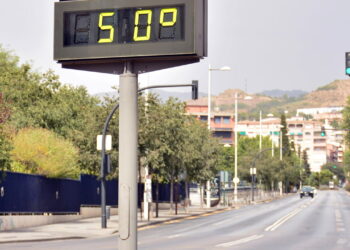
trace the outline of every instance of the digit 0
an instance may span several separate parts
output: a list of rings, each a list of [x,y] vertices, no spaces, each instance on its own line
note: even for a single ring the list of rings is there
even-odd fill
[[[114,16],[115,13],[113,12],[103,12],[105,13],[100,13],[99,18],[99,28],[102,30],[108,30],[110,31],[109,38],[100,38],[98,41],[98,43],[110,43],[114,41],[114,27],[111,25],[103,25],[103,21],[104,17],[110,17]]]
[[[176,24],[177,16],[177,9],[175,8],[168,8],[166,9],[162,9],[160,15],[160,23],[163,27],[174,26],[175,22]],[[167,13],[172,13],[172,20],[170,21],[164,21],[165,17],[165,14],[169,14]]]
[[[152,10],[137,10],[135,14],[135,20],[134,35],[133,37],[134,41],[145,41],[150,40],[151,32],[152,13]],[[147,22],[146,35],[144,36],[139,36],[139,31],[140,19],[140,15],[147,15]]]

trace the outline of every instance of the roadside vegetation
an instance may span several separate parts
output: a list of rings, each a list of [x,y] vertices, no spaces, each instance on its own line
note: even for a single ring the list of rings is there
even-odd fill
[[[99,175],[100,163],[100,154],[96,149],[96,136],[101,133],[104,121],[112,107],[119,101],[117,97],[100,100],[89,95],[84,87],[75,87],[61,83],[58,76],[51,71],[40,73],[33,70],[30,64],[20,64],[18,57],[0,47],[0,168],[4,170],[40,174],[50,177],[77,178],[80,173]],[[139,169],[141,174],[146,163],[148,164],[154,182],[163,183],[175,183],[181,181],[204,184],[208,179],[213,178],[221,169],[234,173],[234,159],[233,148],[226,148],[219,144],[217,139],[212,137],[205,124],[185,114],[185,104],[176,99],[171,98],[164,102],[157,95],[149,95],[145,106],[145,95],[139,95]],[[263,137],[261,153],[259,147],[259,138],[239,137],[238,160],[239,176],[241,180],[250,181],[249,167],[256,167],[258,172],[257,181],[261,187],[267,190],[276,189],[281,180],[284,184],[285,191],[289,191],[311,176],[306,163],[299,164],[302,156],[288,140],[284,114],[282,119],[283,131],[283,161],[279,160],[279,149],[275,147],[273,157],[270,137]],[[109,132],[113,137],[112,164],[112,172],[108,178],[116,178],[118,174],[118,111],[111,121]],[[308,162],[304,158],[302,162]]]

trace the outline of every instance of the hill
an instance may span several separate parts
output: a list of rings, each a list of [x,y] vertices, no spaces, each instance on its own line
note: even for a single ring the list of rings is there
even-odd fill
[[[290,114],[294,114],[298,108],[309,108],[322,107],[341,106],[345,106],[348,98],[350,95],[350,80],[336,80],[307,94],[294,96],[290,96],[285,92],[281,92],[273,90],[271,91],[264,91],[265,94],[249,94],[249,95],[241,90],[235,89],[230,89],[225,91],[217,96],[212,96],[213,106],[222,111],[234,112],[234,97],[236,91],[240,95],[238,108],[240,114],[247,118],[257,118],[260,110],[265,114],[270,113],[277,115],[287,110],[288,110]],[[207,104],[207,97],[203,97],[196,101],[189,100],[188,103],[193,104],[195,103],[205,105]],[[285,93],[280,97],[273,97],[266,95],[268,94],[277,95],[283,93]],[[249,96],[252,98],[245,99],[241,97]],[[296,91],[293,93],[302,93],[302,91]]]
[[[295,98],[297,98],[305,95],[309,92],[307,92],[300,90],[286,90],[275,89],[271,90],[267,90],[259,93],[259,94],[276,98],[281,98],[285,96]]]
[[[347,101],[348,96],[350,96],[350,80],[336,80],[309,93],[298,90],[287,91],[279,90],[269,90],[256,94],[249,94],[239,89],[228,89],[216,96],[212,96],[212,103],[213,107],[221,111],[234,112],[234,106],[235,94],[237,91],[239,96],[238,107],[241,118],[256,119],[259,115],[260,110],[265,114],[271,113],[278,115],[286,110],[293,115],[298,108],[311,108],[320,107],[345,106]],[[206,93],[199,93],[200,98],[196,101],[190,100],[190,92],[175,92],[160,90],[152,90],[152,92],[158,94],[162,100],[167,100],[170,96],[175,97],[190,104],[207,105],[208,99]],[[103,93],[96,95],[100,98],[107,96],[111,97],[115,94],[110,92],[111,93]]]

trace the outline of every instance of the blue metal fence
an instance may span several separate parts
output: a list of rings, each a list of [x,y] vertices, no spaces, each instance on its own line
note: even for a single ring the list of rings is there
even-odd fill
[[[100,181],[96,176],[86,175],[81,175],[80,180],[62,179],[47,178],[43,176],[9,172],[1,172],[5,175],[0,180],[0,213],[78,213],[80,210],[80,206],[99,206],[101,201],[100,190]],[[106,182],[106,197],[107,205],[118,206],[118,180],[111,180]],[[170,198],[170,184],[159,184],[159,202],[169,202]],[[143,184],[138,184],[138,206],[140,207],[143,196],[143,192],[144,188]],[[179,201],[185,197],[185,193],[184,184],[178,184]],[[152,186],[153,199],[156,200],[156,184]]]

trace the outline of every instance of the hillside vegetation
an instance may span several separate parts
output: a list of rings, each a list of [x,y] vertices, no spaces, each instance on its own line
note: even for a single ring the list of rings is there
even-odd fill
[[[290,97],[287,95],[278,98],[260,94],[250,94],[238,89],[229,89],[218,95],[212,98],[212,105],[221,111],[234,112],[234,105],[235,93],[239,92],[239,104],[238,106],[240,115],[248,119],[257,118],[260,110],[265,114],[270,113],[277,115],[287,110],[293,115],[298,108],[314,108],[319,107],[342,106],[346,106],[347,99],[350,94],[350,80],[336,80],[307,94],[296,97]],[[189,104],[196,104],[207,105],[207,97],[203,97],[196,101],[188,101]],[[248,96],[250,98],[243,98]]]

